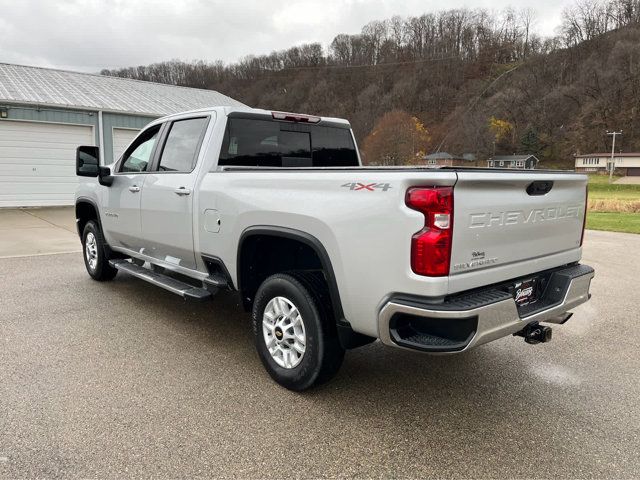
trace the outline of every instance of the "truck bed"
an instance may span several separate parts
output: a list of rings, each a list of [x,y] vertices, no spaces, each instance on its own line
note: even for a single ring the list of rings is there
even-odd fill
[[[218,167],[219,171],[239,172],[272,171],[284,172],[297,171],[303,172],[316,171],[381,171],[404,172],[446,171],[451,172],[486,172],[507,173],[530,174],[559,174],[557,173],[580,175],[580,173],[570,170],[542,169],[528,170],[520,169],[478,167],[453,167],[443,166],[439,167],[425,166],[368,166],[346,167],[263,167],[241,166],[223,166]]]

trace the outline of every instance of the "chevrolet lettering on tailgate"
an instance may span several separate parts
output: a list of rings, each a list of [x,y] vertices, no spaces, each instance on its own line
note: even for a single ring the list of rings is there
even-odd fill
[[[580,218],[583,206],[579,205],[570,205],[528,210],[516,210],[497,212],[492,212],[472,213],[470,216],[470,228],[482,228],[496,226],[503,226],[546,222],[555,221],[571,218]]]

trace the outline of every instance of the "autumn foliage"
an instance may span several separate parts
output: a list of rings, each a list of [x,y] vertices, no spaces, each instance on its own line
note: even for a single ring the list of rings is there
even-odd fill
[[[430,139],[427,129],[417,118],[401,110],[394,110],[383,115],[376,123],[371,133],[365,139],[362,147],[364,163],[374,165],[400,165],[415,163],[423,158],[428,147]]]

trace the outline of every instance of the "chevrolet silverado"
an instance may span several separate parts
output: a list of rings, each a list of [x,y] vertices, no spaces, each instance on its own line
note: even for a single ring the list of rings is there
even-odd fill
[[[530,344],[551,340],[551,324],[562,324],[571,317],[570,309],[588,300],[594,269],[581,263],[587,189],[587,177],[573,172],[467,168],[363,167],[349,123],[345,120],[244,108],[216,107],[169,116],[151,122],[112,165],[101,165],[98,146],[80,146],[77,151],[76,173],[85,179],[76,190],[76,218],[88,274],[97,281],[112,280],[120,270],[190,300],[207,300],[222,290],[238,291],[244,307],[251,312],[256,349],[270,377],[288,389],[302,390],[330,379],[340,368],[346,351],[378,339],[387,346],[441,354],[462,352],[508,335],[521,336]]]

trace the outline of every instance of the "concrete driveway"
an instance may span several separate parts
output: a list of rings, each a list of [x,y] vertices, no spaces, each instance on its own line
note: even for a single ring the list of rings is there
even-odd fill
[[[0,258],[45,254],[77,252],[81,250],[81,245],[76,231],[74,207],[50,207],[46,208],[12,209],[0,208]]]
[[[613,183],[617,184],[640,185],[640,176],[626,176],[619,179]]]
[[[212,303],[194,304],[121,273],[113,282],[101,283],[89,280],[79,253],[0,259],[0,478],[244,477],[261,478],[371,477],[424,478],[638,478],[640,474],[640,330],[638,326],[638,284],[640,236],[590,231],[586,235],[585,262],[596,267],[592,301],[578,308],[568,324],[555,328],[553,342],[533,347],[512,336],[457,356],[429,356],[391,349],[376,343],[348,353],[342,370],[330,384],[304,394],[294,394],[275,385],[264,371],[254,351],[247,313],[243,313],[234,294],[219,295]]]

